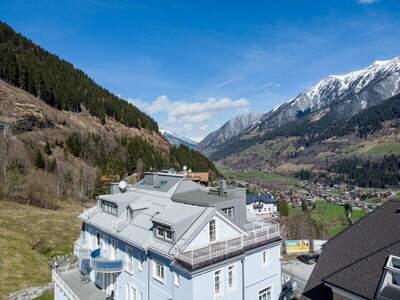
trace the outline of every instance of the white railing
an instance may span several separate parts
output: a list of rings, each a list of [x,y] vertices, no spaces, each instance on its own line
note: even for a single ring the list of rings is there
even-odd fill
[[[73,292],[73,291],[64,281],[59,274],[60,273],[75,269],[77,268],[76,264],[71,266],[67,266],[52,270],[52,278],[54,282],[56,288],[60,288],[66,295],[68,299],[79,300],[81,299]]]
[[[231,254],[255,247],[259,244],[268,240],[280,237],[279,224],[275,224],[260,222],[254,222],[244,226],[246,233],[238,237],[215,242],[203,247],[183,252],[176,258],[193,266],[199,264]]]

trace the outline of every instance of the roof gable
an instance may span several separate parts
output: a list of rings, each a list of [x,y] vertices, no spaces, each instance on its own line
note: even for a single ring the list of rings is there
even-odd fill
[[[379,283],[383,271],[385,255],[394,254],[400,250],[396,245],[400,238],[400,214],[397,212],[400,206],[400,200],[389,200],[380,207],[364,217],[344,231],[330,240],[324,245],[324,249],[311,275],[303,294],[312,299],[329,298],[330,289],[324,287],[323,282],[328,281],[336,286],[345,288],[351,292],[369,298],[373,298],[375,290]],[[358,281],[358,272],[365,268],[363,274],[364,278]],[[388,253],[393,250],[395,253]],[[396,255],[400,255],[399,251]]]

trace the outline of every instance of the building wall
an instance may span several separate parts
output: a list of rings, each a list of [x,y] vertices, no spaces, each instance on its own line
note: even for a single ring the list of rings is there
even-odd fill
[[[213,218],[216,222],[216,241],[220,240],[224,240],[230,238],[238,236],[239,235],[239,231],[216,214]],[[204,227],[192,241],[188,246],[187,249],[188,250],[206,246],[209,242],[209,223],[204,226]]]
[[[182,300],[202,300],[206,299],[235,300],[243,299],[242,295],[245,294],[245,300],[258,299],[258,291],[272,285],[273,293],[273,299],[278,299],[281,287],[280,245],[275,245],[258,249],[255,253],[248,253],[243,259],[239,258],[232,261],[227,261],[204,272],[192,275],[178,269],[168,260],[157,254],[150,251],[147,256],[141,249],[133,247],[134,266],[132,274],[125,270],[118,274],[115,291],[117,299],[127,299],[127,287],[134,287],[137,291],[137,299],[146,300],[163,300],[167,299]],[[153,277],[153,261],[161,262],[165,267],[165,282],[160,282]],[[223,293],[220,297],[214,298],[214,274],[216,270],[222,270],[222,287]],[[97,230],[86,225],[85,239],[92,242],[92,250],[97,249],[96,236]],[[221,218],[217,216],[217,228],[228,229],[222,231],[221,236],[228,236],[236,232],[232,227],[226,228],[227,223]],[[124,260],[127,246],[122,240],[117,240],[117,257]],[[229,265],[234,265],[234,288],[228,290],[228,269]],[[264,250],[268,250],[268,264],[263,265],[262,254]],[[64,300],[62,293],[55,288],[55,299]],[[143,270],[139,270],[139,259],[141,255],[144,259]],[[208,242],[208,224],[206,230],[206,238],[202,235],[199,242],[204,241]],[[174,273],[179,274],[179,286],[175,286]],[[92,270],[91,279],[95,282],[95,274]],[[105,238],[106,234],[102,233]]]
[[[193,300],[217,299],[220,300],[242,300],[242,263],[240,259],[226,263],[210,269],[203,273],[193,276],[192,282],[193,284]],[[222,295],[218,297],[215,297],[214,290],[214,275],[217,270],[222,270]],[[235,266],[235,279],[236,283],[234,288],[228,290],[228,266],[233,265]]]
[[[149,299],[148,295],[150,294],[150,299],[162,299],[191,300],[187,296],[192,294],[192,284],[190,276],[172,266],[169,260],[154,253],[147,254],[140,249],[131,246],[120,240],[117,239],[117,258],[125,260],[127,247],[133,248],[133,271],[125,270],[118,274],[117,280],[115,286],[116,299],[127,299],[127,291],[128,287],[133,287],[137,292],[137,299],[145,300]],[[161,282],[153,277],[154,260],[165,265],[165,281]],[[107,239],[107,235],[90,226],[86,226],[85,231],[85,239],[88,241],[97,239],[97,232],[101,232],[104,238]],[[179,278],[179,286],[176,285],[174,279],[174,273],[178,274]],[[96,276],[94,270],[91,273],[91,280],[96,283]],[[139,268],[139,260],[143,258],[143,266],[141,271]],[[96,249],[98,246],[92,242],[92,250]],[[57,299],[65,300],[62,298],[54,298]]]
[[[276,213],[277,211],[277,206],[276,204],[268,203],[262,203],[263,207],[262,207],[261,211],[258,209],[254,209],[253,204],[253,203],[246,205],[248,211],[252,213],[257,215],[261,214],[265,214]]]
[[[259,291],[270,286],[272,287],[272,299],[278,299],[281,291],[281,275],[280,252],[280,245],[266,245],[268,246],[252,254],[247,255],[245,258],[244,271],[245,277],[245,299],[258,299],[258,295]],[[263,264],[263,251],[268,251],[268,264]]]

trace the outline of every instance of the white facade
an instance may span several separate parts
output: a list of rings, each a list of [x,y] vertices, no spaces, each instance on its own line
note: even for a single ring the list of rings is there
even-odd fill
[[[54,272],[53,276],[55,283],[55,299],[101,299],[113,295],[114,299],[129,300],[163,300],[168,299],[191,300],[217,299],[221,300],[250,299],[267,300],[278,299],[281,291],[281,281],[279,225],[259,222],[250,226],[239,227],[227,216],[215,208],[173,203],[170,199],[162,197],[160,192],[155,193],[137,189],[130,194],[102,198],[107,208],[101,206],[91,209],[79,217],[84,224],[80,238],[75,245],[75,252],[79,258],[79,269],[66,272]],[[88,273],[89,283],[80,283],[81,273]],[[120,211],[127,206],[135,211],[132,213]],[[153,201],[143,198],[149,194],[157,199]],[[167,228],[164,233],[157,231],[160,226]]]
[[[259,201],[257,202],[251,203],[246,205],[246,207],[247,211],[251,213],[256,215],[271,214],[276,214],[277,212],[277,204],[275,203],[267,203]]]

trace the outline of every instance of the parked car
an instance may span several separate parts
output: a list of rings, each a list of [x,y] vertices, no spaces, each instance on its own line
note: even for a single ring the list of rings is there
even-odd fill
[[[319,255],[320,254],[302,254],[304,255],[300,255],[296,258],[301,261],[303,261],[302,262],[310,265],[316,263],[318,261]]]

